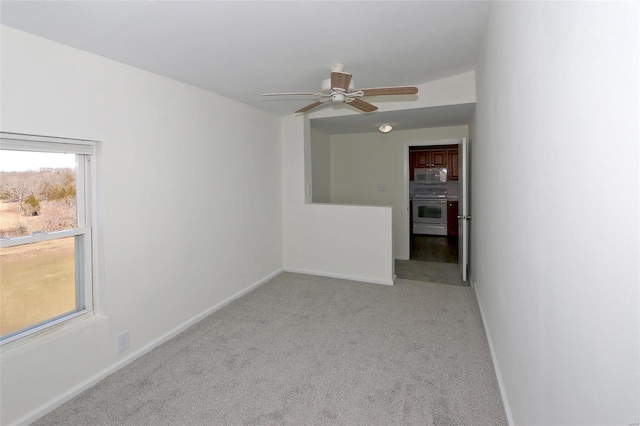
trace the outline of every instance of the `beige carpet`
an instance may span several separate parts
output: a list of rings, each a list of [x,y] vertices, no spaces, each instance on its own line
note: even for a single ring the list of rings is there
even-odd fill
[[[38,421],[37,425],[410,425],[505,425],[506,421],[494,372],[473,289],[398,279],[393,287],[287,273],[283,273],[135,361]]]

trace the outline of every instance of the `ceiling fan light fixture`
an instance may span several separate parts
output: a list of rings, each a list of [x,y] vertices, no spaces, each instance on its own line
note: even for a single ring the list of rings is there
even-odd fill
[[[389,124],[383,124],[378,127],[379,131],[383,133],[388,133],[394,128]]]

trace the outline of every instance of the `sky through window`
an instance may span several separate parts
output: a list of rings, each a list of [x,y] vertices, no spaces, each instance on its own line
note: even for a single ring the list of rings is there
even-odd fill
[[[76,165],[76,161],[75,154],[53,153],[34,152],[24,151],[16,151],[0,150],[0,171],[36,171],[42,168],[70,168],[75,169]]]

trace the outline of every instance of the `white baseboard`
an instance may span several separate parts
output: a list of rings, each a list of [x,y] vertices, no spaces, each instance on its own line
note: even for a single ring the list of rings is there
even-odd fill
[[[394,285],[394,279],[388,280],[378,280],[367,278],[362,277],[339,274],[329,273],[321,271],[306,270],[302,269],[284,267],[284,271],[288,272],[304,274],[334,278],[343,279],[362,282],[385,285]]]
[[[505,389],[504,384],[496,356],[490,332],[487,327],[487,323],[482,304],[478,295],[476,283],[470,278],[471,285],[474,290],[478,304],[485,332],[487,337],[493,364],[497,379],[498,384],[506,415],[508,423],[511,426],[515,425]]]
[[[41,406],[10,424],[10,426],[27,425],[42,417],[94,385],[106,377],[127,365],[136,359],[152,350],[166,341],[174,337],[192,325],[196,323],[240,297],[265,283],[283,271],[279,269],[235,294],[200,313],[166,333],[107,368],[94,375],[85,381],[74,387],[45,404]]]

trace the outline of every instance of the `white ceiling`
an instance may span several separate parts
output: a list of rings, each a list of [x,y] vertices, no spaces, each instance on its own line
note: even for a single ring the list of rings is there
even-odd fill
[[[345,71],[352,73],[357,88],[388,86],[416,85],[474,69],[490,7],[488,1],[252,1],[0,1],[0,22],[5,25],[203,88],[283,117],[314,100],[309,98],[276,100],[261,98],[263,92],[319,91],[320,82],[329,76],[329,65],[334,62],[345,62]],[[365,115],[361,114],[342,118],[341,126],[349,130],[347,123]],[[402,117],[394,117],[392,121],[401,121]]]

